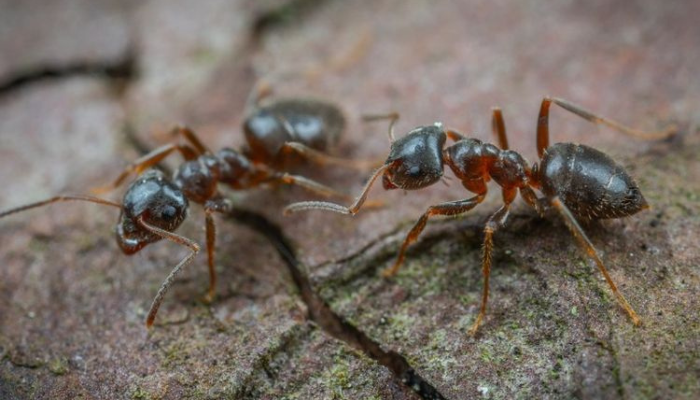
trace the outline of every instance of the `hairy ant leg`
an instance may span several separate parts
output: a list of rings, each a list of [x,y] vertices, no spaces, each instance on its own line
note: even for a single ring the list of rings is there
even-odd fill
[[[501,108],[495,107],[492,110],[492,132],[498,143],[500,149],[505,150],[509,149],[508,143],[505,124]]]
[[[117,208],[122,209],[121,204],[95,197],[89,196],[57,196],[41,201],[28,204],[1,212],[0,213],[0,218],[4,217],[27,210],[44,206],[57,202],[68,201],[83,201],[112,206]]]
[[[191,250],[191,253],[181,260],[170,273],[162,284],[155,297],[149,310],[146,323],[148,329],[152,326],[163,299],[173,282],[175,278],[182,270],[182,268],[189,264],[200,250],[200,246],[192,240],[149,224],[144,221],[142,216],[137,221],[140,226],[144,229],[163,238],[187,247]]]
[[[676,125],[672,125],[662,131],[650,132],[639,130],[625,126],[617,122],[595,114],[579,106],[560,98],[546,97],[542,100],[537,126],[537,147],[539,158],[543,156],[544,152],[549,146],[549,110],[552,103],[558,105],[564,109],[581,117],[592,123],[597,124],[604,125],[619,132],[645,140],[656,140],[666,138],[673,135],[677,129]]]
[[[510,209],[510,205],[514,200],[517,194],[517,189],[504,190],[503,193],[504,205],[489,218],[484,229],[484,238],[482,258],[482,271],[484,279],[482,299],[479,313],[475,321],[469,331],[470,335],[475,335],[485,316],[489,292],[489,279],[492,262],[493,240],[493,236],[498,229],[504,226],[508,217]]]
[[[617,300],[629,315],[635,325],[639,325],[642,321],[637,314],[618,289],[616,285],[613,281],[598,254],[594,246],[581,227],[573,214],[569,209],[558,197],[551,198],[551,203],[559,212],[567,226],[579,244],[586,252],[589,257],[594,260],[606,280]]]
[[[383,277],[392,277],[397,273],[403,262],[405,257],[405,253],[409,245],[415,241],[424,229],[429,218],[435,216],[455,216],[467,212],[483,201],[486,192],[468,199],[454,201],[437,204],[429,207],[425,213],[420,217],[406,237],[402,245],[397,258],[393,266],[382,272]]]

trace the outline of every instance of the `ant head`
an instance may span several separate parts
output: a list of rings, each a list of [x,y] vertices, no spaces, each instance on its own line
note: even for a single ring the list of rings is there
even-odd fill
[[[440,180],[443,174],[443,147],[446,141],[446,134],[440,122],[433,125],[417,127],[405,136],[393,142],[389,155],[385,163],[387,165],[391,164],[383,175],[383,185],[386,190],[398,188],[409,190],[418,189],[429,186]]]
[[[139,218],[149,225],[168,231],[175,231],[187,216],[188,200],[180,189],[165,178],[164,174],[157,170],[148,170],[130,185],[124,196],[123,203],[123,209],[117,229],[117,242],[126,254],[133,254],[149,244],[161,240],[161,236],[147,230],[139,222]]]

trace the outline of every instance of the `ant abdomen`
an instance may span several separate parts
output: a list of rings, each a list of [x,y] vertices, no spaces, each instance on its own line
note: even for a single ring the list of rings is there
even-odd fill
[[[174,184],[165,178],[164,174],[157,170],[148,170],[131,184],[124,195],[122,212],[117,227],[117,241],[121,249],[127,254],[134,254],[147,245],[163,239],[163,237],[143,228],[138,220],[141,220],[147,224],[170,232],[176,230],[186,218],[189,204],[187,199],[181,190]]]
[[[548,197],[558,196],[567,207],[577,216],[589,219],[617,218],[632,215],[649,207],[637,185],[622,166],[600,151],[584,145],[569,143],[556,143],[547,148],[539,165],[538,178],[541,182],[542,190]]]
[[[323,152],[331,148],[337,143],[341,133],[345,128],[345,118],[340,110],[335,106],[324,101],[309,99],[281,99],[254,109],[244,122],[243,127],[249,149],[248,155],[253,161],[270,165],[285,163],[284,154],[280,151],[286,143],[293,142],[302,144],[310,148]]]

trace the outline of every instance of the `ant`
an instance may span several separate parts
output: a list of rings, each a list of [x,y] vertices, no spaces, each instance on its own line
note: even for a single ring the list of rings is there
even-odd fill
[[[111,206],[121,210],[116,232],[117,244],[126,255],[134,254],[150,244],[165,239],[186,247],[191,251],[172,270],[160,287],[147,315],[146,325],[149,329],[153,324],[162,300],[176,277],[201,249],[197,243],[174,232],[188,216],[189,201],[202,205],[205,213],[206,242],[210,283],[204,301],[210,302],[214,300],[217,277],[214,265],[216,227],[213,214],[231,212],[232,203],[218,192],[218,184],[224,184],[236,190],[253,188],[269,183],[296,185],[323,196],[334,196],[351,200],[352,198],[305,177],[282,172],[277,168],[288,163],[290,154],[295,153],[306,159],[322,164],[332,164],[353,168],[363,169],[369,164],[332,157],[323,152],[336,142],[345,125],[345,119],[341,111],[333,104],[318,100],[292,98],[261,104],[261,91],[256,89],[254,107],[250,107],[243,124],[248,147],[240,151],[225,147],[215,153],[209,150],[192,130],[183,126],[172,128],[172,135],[183,136],[187,143],[171,143],[157,148],[128,165],[110,186],[93,189],[98,194],[122,185],[132,173],[138,176],[128,187],[120,204],[94,196],[58,196],[0,212],[0,218],[23,211],[63,201],[82,201]],[[152,168],[177,151],[184,159],[170,180],[161,171]]]
[[[353,204],[348,207],[329,202],[311,201],[295,203],[286,207],[285,215],[304,210],[322,210],[352,215],[358,213],[376,179],[381,175],[384,189],[418,190],[429,186],[442,179],[446,163],[469,192],[475,193],[475,197],[432,205],[417,221],[404,240],[395,263],[382,273],[385,278],[396,274],[404,260],[406,250],[418,237],[424,229],[429,218],[437,215],[454,216],[467,212],[482,202],[487,194],[487,182],[492,179],[501,187],[503,204],[488,220],[485,225],[482,259],[484,282],[480,311],[469,332],[475,335],[485,315],[489,291],[489,278],[492,260],[493,234],[505,225],[512,203],[518,194],[543,217],[546,207],[554,207],[587,255],[594,260],[618,301],[637,326],[641,320],[614,283],[597,251],[577,221],[577,217],[586,220],[626,217],[649,207],[638,186],[622,167],[602,152],[585,145],[570,143],[549,144],[549,111],[552,103],[593,123],[605,125],[622,133],[646,139],[659,139],[668,137],[675,132],[675,126],[660,132],[642,132],[594,114],[563,99],[545,97],[541,104],[537,126],[537,148],[539,161],[530,167],[520,154],[509,149],[503,115],[499,108],[493,108],[492,131],[498,142],[498,146],[472,138],[467,138],[453,130],[446,129],[438,122],[429,126],[419,126],[397,141],[394,137],[394,125],[399,117],[398,113],[366,116],[365,120],[391,119],[388,132],[391,146],[386,162],[374,172]],[[538,199],[534,189],[544,194],[546,199]],[[455,143],[445,147],[448,137]]]

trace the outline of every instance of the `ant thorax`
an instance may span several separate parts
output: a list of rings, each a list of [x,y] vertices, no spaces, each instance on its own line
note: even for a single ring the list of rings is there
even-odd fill
[[[506,188],[527,186],[529,179],[530,170],[525,159],[517,152],[510,150],[502,150],[490,143],[485,143],[480,140],[472,138],[464,138],[445,149],[445,161],[460,180],[465,183],[475,181],[486,181],[492,179],[501,186]]]

